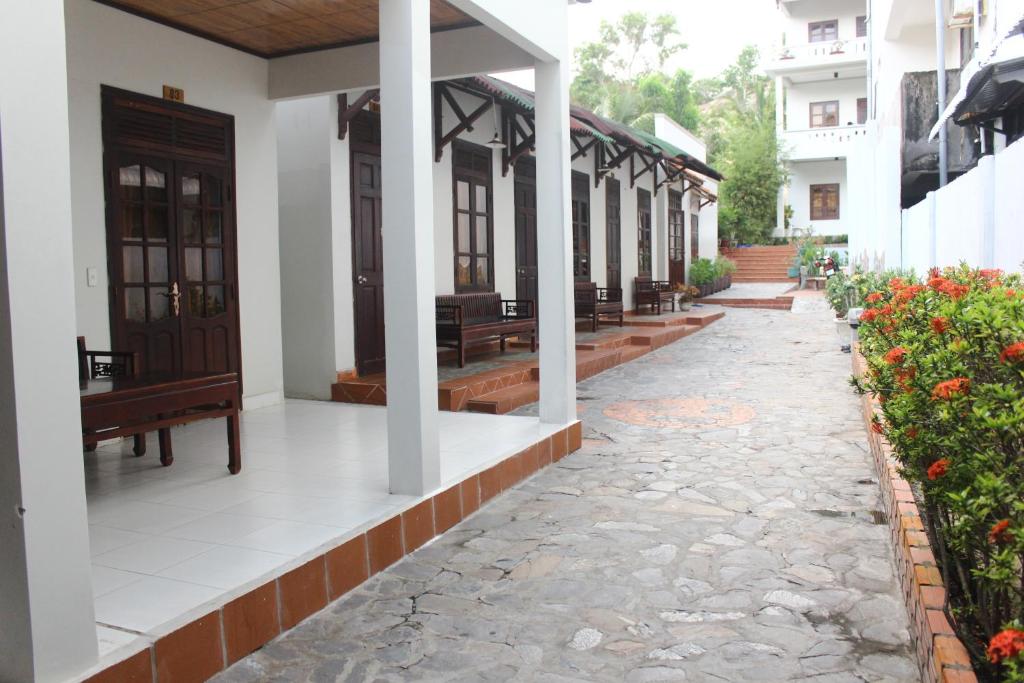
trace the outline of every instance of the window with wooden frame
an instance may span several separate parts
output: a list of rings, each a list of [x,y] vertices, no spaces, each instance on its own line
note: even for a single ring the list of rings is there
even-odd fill
[[[652,272],[652,204],[651,193],[640,187],[637,191],[638,201],[637,243],[638,249],[638,276],[650,276]]]
[[[589,178],[586,174],[574,171],[572,175],[572,197],[571,201],[573,248],[573,265],[574,279],[580,281],[591,281],[590,256],[590,183]]]
[[[811,220],[838,220],[840,216],[840,184],[819,184],[810,186],[810,210]]]
[[[856,19],[856,37],[860,38],[863,37],[867,37],[867,16],[857,16]]]
[[[839,101],[810,102],[810,128],[835,127],[839,125]]]
[[[492,149],[457,140],[453,143],[453,192],[454,226],[455,288],[457,292],[479,291],[493,291],[493,217],[492,194]]]
[[[867,114],[868,102],[867,98],[858,98],[857,103],[857,123],[861,125],[865,124],[867,120]]]
[[[808,27],[809,39],[809,43],[824,42],[833,42],[838,40],[838,19],[823,21],[809,23]]]

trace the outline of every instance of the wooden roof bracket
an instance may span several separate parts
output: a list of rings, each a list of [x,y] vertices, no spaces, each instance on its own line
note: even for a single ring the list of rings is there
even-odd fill
[[[348,125],[371,100],[379,100],[379,89],[372,89],[366,91],[361,95],[349,106],[348,95],[343,93],[337,96],[339,108],[338,119],[338,136],[339,140],[345,140],[348,130]]]
[[[468,115],[464,112],[450,92],[446,84],[437,81],[434,85],[434,95],[433,99],[434,111],[434,130],[435,162],[439,162],[443,155],[444,148],[463,132],[473,131],[473,124],[494,105],[494,99],[484,99],[483,103]],[[442,100],[447,103],[459,121],[448,133],[443,133],[442,106]]]
[[[586,144],[581,145],[576,136],[570,135],[571,140],[576,148],[576,152],[572,155],[571,160],[574,161],[581,157],[586,155],[596,144],[599,141],[595,138],[591,138]]]
[[[631,188],[635,186],[635,181],[641,177],[645,173],[655,168],[659,162],[659,158],[655,156],[653,161],[642,168],[639,172],[635,172],[632,156],[630,162]],[[646,161],[642,154],[642,160]]]
[[[519,123],[517,112],[510,112],[503,115],[502,134],[506,146],[502,153],[502,159],[503,163],[502,174],[504,178],[518,159],[534,147],[536,138],[535,131],[532,120],[526,116],[525,121],[530,130],[529,135]]]

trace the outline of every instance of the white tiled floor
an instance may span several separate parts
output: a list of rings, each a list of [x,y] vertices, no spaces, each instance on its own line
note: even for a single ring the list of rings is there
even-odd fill
[[[85,459],[95,604],[101,653],[111,652],[141,634],[147,634],[266,580],[325,545],[335,543],[353,531],[387,517],[418,500],[387,493],[386,410],[377,407],[290,400],[283,405],[245,412],[242,416],[243,471],[235,476],[228,475],[224,420],[206,421],[173,430],[174,464],[166,469],[159,464],[157,440],[151,436],[146,457],[133,457],[130,440],[105,444]],[[441,412],[442,479],[450,484],[555,432],[531,418]]]

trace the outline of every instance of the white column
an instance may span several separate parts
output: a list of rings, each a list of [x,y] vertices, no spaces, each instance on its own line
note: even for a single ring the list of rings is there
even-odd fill
[[[547,423],[562,424],[576,420],[575,389],[575,332],[573,295],[570,187],[569,106],[567,64],[559,62],[537,62],[535,69],[536,99],[535,125],[536,131],[537,213],[540,367],[540,420]]]
[[[380,0],[380,76],[381,90],[384,286],[386,358],[388,386],[388,450],[390,491],[399,494],[421,495],[440,486],[440,466],[437,403],[437,369],[434,302],[434,269],[430,28],[429,3],[418,0]]]
[[[785,93],[783,77],[779,76],[775,80],[776,131],[778,143],[781,149],[785,125]],[[785,211],[786,201],[785,184],[780,186],[777,199],[777,216],[776,235],[783,235],[785,226]]]
[[[0,33],[0,131],[0,455],[0,681],[55,681],[70,678],[95,662],[97,657],[77,381],[70,184],[70,161],[65,29],[62,1],[23,1],[5,4]]]
[[[979,160],[977,168],[981,189],[977,199],[979,203],[978,210],[980,230],[980,267],[985,268],[994,268],[996,260],[995,248],[996,208],[996,198],[995,194],[996,178],[995,155],[988,155]]]

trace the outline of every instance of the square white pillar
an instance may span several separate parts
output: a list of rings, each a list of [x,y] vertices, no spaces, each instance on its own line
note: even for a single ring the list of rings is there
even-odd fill
[[[97,658],[77,376],[70,178],[70,155],[65,30],[62,1],[22,0],[5,4],[0,29],[0,111],[0,454],[0,666],[0,681],[58,681],[72,677],[94,663]]]
[[[569,115],[568,66],[564,61],[537,62],[535,69],[536,97],[535,124],[536,136],[538,278],[539,313],[540,420],[547,423],[564,424],[576,420],[575,364],[575,327],[572,264]]]
[[[382,214],[387,391],[389,480],[391,493],[421,495],[440,486],[435,317],[432,106],[429,3],[422,0],[380,0],[380,63],[382,147]]]

